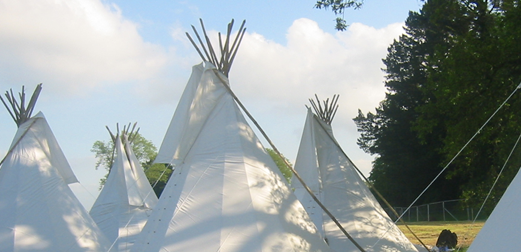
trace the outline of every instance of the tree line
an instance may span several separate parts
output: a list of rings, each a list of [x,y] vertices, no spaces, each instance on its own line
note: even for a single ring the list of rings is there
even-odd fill
[[[521,2],[512,0],[470,1],[440,0],[425,1],[419,12],[410,12],[405,24],[405,33],[390,45],[384,63],[386,95],[374,112],[363,112],[359,110],[354,120],[361,134],[357,143],[366,152],[376,156],[369,179],[388,201],[395,206],[407,206],[418,196],[446,165],[446,170],[433,184],[419,200],[418,204],[451,199],[465,199],[466,206],[479,206],[484,200],[498,174],[504,165],[521,132],[521,92],[517,92],[461,152],[457,154],[521,82]],[[495,205],[521,165],[520,147],[514,151],[485,208],[489,210]]]

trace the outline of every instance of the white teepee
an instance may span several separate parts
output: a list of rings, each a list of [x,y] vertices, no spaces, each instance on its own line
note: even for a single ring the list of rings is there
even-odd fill
[[[350,160],[346,157],[333,137],[331,126],[308,110],[306,121],[295,165],[295,169],[300,176],[321,202],[342,225],[349,235],[366,251],[417,251],[414,246],[396,226],[379,204],[357,172]],[[299,181],[293,177],[292,186],[297,197],[302,203],[323,237],[324,237],[333,251],[360,251],[341,231],[338,227],[323,211],[311,197]]]
[[[182,96],[158,155],[156,162],[165,162],[175,165],[174,170],[155,208],[132,251],[331,251],[322,239],[300,203],[292,193],[279,170],[249,126],[225,85],[229,85],[226,77],[217,70],[211,63],[206,62],[193,67],[192,75]]]
[[[521,237],[521,220],[518,215],[521,208],[521,194],[519,193],[521,190],[521,174],[519,171],[512,181],[482,228],[472,243],[468,250],[469,252],[510,251],[517,251],[520,246],[519,237]]]
[[[0,168],[0,251],[32,252],[36,251],[57,252],[94,251],[106,251],[110,244],[68,186],[69,183],[73,183],[77,181],[44,116],[41,112],[29,119],[33,104],[27,114],[24,110],[22,98],[22,111],[11,113],[19,126],[9,151]]]
[[[97,199],[90,210],[90,214],[99,227],[113,245],[109,251],[129,251],[138,235],[145,224],[151,211],[157,203],[158,199],[148,181],[140,164],[131,148],[125,129],[122,134],[114,137],[116,157],[104,186]]]

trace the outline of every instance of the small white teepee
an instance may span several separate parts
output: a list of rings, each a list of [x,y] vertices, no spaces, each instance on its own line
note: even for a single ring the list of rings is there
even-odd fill
[[[126,130],[122,131],[121,135],[113,136],[115,151],[115,160],[103,188],[91,209],[90,214],[99,227],[107,237],[109,241],[113,243],[110,251],[129,251],[138,235],[145,224],[152,210],[157,203],[158,199],[145,175],[142,167],[136,157],[129,143]]]
[[[14,113],[9,111],[19,126],[9,151],[0,168],[0,251],[32,252],[37,251],[69,252],[82,251],[107,251],[110,244],[70,189],[67,185],[77,181],[44,116],[41,112],[33,117],[29,118],[41,86],[38,86],[26,112],[22,99],[21,106],[12,102],[15,97],[11,95],[8,99],[11,103]]]
[[[309,217],[286,183],[281,173],[244,118],[228,89],[228,79],[211,63],[205,62],[193,67],[192,75],[184,91],[160,150],[156,162],[166,162],[175,166],[174,170],[155,208],[132,251],[224,251],[228,252],[243,251],[331,251],[321,238]]]
[[[516,251],[520,248],[519,239],[521,236],[521,220],[519,217],[519,209],[521,209],[521,194],[519,193],[521,190],[521,172],[518,171],[518,173],[512,181],[482,228],[467,251],[472,252],[507,251]]]
[[[366,251],[418,251],[387,215],[358,174],[350,160],[345,156],[333,136],[332,128],[329,124],[336,109],[331,106],[326,112],[322,107],[323,119],[316,116],[308,109],[306,121],[295,165],[296,171],[318,199],[339,222],[351,237]],[[302,203],[323,237],[324,237],[333,251],[360,251],[341,231],[337,225],[324,212],[312,198],[299,181],[294,176],[291,184],[297,197]]]

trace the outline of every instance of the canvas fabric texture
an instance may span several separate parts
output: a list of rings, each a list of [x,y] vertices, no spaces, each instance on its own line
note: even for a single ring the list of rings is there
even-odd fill
[[[46,120],[43,113],[39,113],[20,126],[13,141],[12,148],[0,169],[0,251],[32,252],[39,251],[73,252],[80,251],[107,251],[110,244],[68,186],[68,184],[77,181]]]
[[[175,164],[174,170],[160,198],[158,203],[132,251],[330,251],[326,243],[322,240],[301,204],[292,193],[281,173],[252,130],[224,85],[228,85],[226,77],[222,76],[218,77],[214,66],[207,62],[196,66],[175,113],[171,124],[162,146],[168,145],[167,151],[160,150],[167,159],[160,159]],[[183,125],[176,128],[171,125]]]
[[[98,226],[113,244],[110,251],[129,251],[133,245],[137,236],[140,232],[148,219],[152,209],[156,205],[158,200],[144,173],[143,169],[137,160],[127,141],[125,136],[118,136],[115,141],[116,155],[115,160],[103,188],[91,209],[90,214]],[[121,137],[125,138],[125,144],[122,143]]]
[[[295,165],[295,169],[315,195],[332,215],[339,221],[350,236],[363,248],[367,251],[418,251],[414,246],[405,236],[388,216],[359,175],[351,162],[344,154],[334,139],[331,126],[322,121],[308,109],[305,125]],[[360,251],[343,233],[340,229],[309,195],[301,183],[294,176],[292,183],[295,193],[306,209],[323,236],[333,251]]]

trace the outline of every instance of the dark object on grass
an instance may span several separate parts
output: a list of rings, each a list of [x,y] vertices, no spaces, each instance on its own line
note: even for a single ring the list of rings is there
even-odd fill
[[[441,248],[441,247],[454,248],[456,247],[458,241],[456,240],[458,239],[456,233],[454,233],[447,229],[443,229],[438,238],[436,243],[436,247]]]

